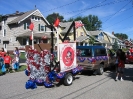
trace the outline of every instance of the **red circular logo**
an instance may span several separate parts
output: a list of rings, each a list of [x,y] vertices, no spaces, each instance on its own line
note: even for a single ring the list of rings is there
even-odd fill
[[[70,66],[71,66],[74,60],[74,50],[70,47],[66,47],[63,52],[62,55],[63,61],[65,65],[69,67]]]

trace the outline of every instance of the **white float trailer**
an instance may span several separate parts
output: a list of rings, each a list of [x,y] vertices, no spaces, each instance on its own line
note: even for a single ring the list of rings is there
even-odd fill
[[[57,62],[56,60],[51,60],[50,62],[50,66],[49,64],[50,69],[48,73],[47,74],[47,78],[49,82],[48,82],[45,81],[40,83],[44,83],[45,88],[46,87],[51,87],[55,81],[60,80],[58,81],[63,81],[64,85],[68,86],[72,84],[74,76],[83,69],[81,68],[83,67],[77,66],[76,59],[76,44],[75,42],[71,43],[64,43],[65,40],[68,40],[66,39],[68,34],[69,34],[71,29],[73,28],[74,34],[74,39],[73,37],[74,42],[76,39],[75,26],[75,22],[73,21],[70,27],[64,37],[65,38],[61,38],[61,37],[57,32],[58,32],[54,26],[52,25],[50,25],[51,31],[51,52],[52,54],[54,50],[53,49],[54,45],[53,44],[53,40],[54,36],[53,31],[56,30],[57,36],[59,36],[59,39],[61,39],[62,43],[56,45],[58,46],[57,50],[58,48],[57,52],[58,58]],[[29,79],[27,83],[26,81],[26,86],[25,84],[26,89],[32,88],[33,90],[36,86],[34,85],[39,82],[36,82],[36,79],[31,79],[30,77],[30,81]],[[29,76],[31,71],[29,70],[25,70],[25,74],[28,76]]]

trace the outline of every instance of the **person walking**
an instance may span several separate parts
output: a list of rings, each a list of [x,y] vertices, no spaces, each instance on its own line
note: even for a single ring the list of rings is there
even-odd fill
[[[125,52],[122,51],[122,49],[118,49],[117,53],[118,65],[116,79],[115,80],[117,81],[119,76],[120,76],[120,80],[123,81],[123,75],[125,66],[125,62],[126,58]]]
[[[8,73],[9,72],[10,74],[10,70],[11,58],[9,55],[9,52],[7,52],[4,58],[4,61],[5,67]]]

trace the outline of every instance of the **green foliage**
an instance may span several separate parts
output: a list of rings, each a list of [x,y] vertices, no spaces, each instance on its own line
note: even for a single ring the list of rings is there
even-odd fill
[[[73,21],[77,21],[81,20],[87,30],[90,31],[100,30],[101,26],[102,28],[102,23],[98,18],[98,17],[94,15],[91,15],[83,17],[80,16],[74,19],[75,18],[70,18],[68,21],[68,22]]]
[[[115,52],[119,49],[118,42],[117,43],[116,39],[112,47],[112,48]]]
[[[25,54],[25,52],[21,52],[20,57],[20,59],[26,59]]]
[[[128,36],[126,34],[122,33],[115,33],[114,35],[118,38],[122,40],[128,39]]]
[[[59,18],[62,23],[64,20],[63,21],[64,17],[62,16],[58,14],[60,13],[52,13],[54,14],[49,14],[46,18],[50,24],[53,24],[57,17]]]
[[[92,37],[90,37],[89,42],[89,44],[93,45],[95,43],[95,39]]]
[[[0,15],[0,23],[2,20],[2,15]]]

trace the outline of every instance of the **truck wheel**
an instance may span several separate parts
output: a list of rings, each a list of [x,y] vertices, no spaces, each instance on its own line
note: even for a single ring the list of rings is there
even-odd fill
[[[73,80],[73,77],[71,73],[70,73],[66,74],[66,75],[64,79],[64,85],[68,86],[72,84]]]
[[[99,75],[102,75],[104,71],[104,68],[102,64],[101,63],[98,69],[97,72]]]

